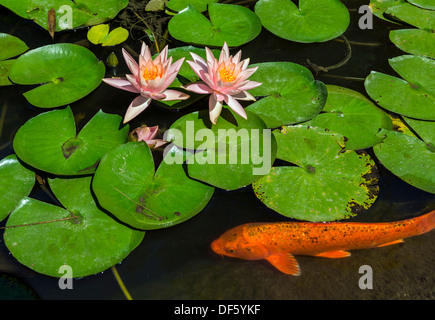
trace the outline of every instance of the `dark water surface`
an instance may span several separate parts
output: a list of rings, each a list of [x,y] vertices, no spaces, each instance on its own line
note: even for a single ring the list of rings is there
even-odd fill
[[[368,250],[353,251],[351,257],[343,259],[327,259],[297,256],[303,274],[299,278],[282,274],[265,261],[247,261],[218,256],[212,252],[209,246],[212,240],[228,229],[247,222],[285,221],[283,217],[264,206],[255,196],[250,187],[230,192],[217,190],[207,207],[195,217],[182,224],[166,229],[147,232],[143,242],[120,264],[116,267],[133,299],[435,299],[433,266],[435,262],[435,232],[408,239],[403,244]],[[125,299],[110,269],[97,275],[74,280],[72,290],[60,290],[57,279],[36,273],[16,261],[6,248],[1,236],[0,243],[0,299],[10,298],[73,299]],[[358,26],[358,8],[369,0],[343,0],[351,12],[351,23],[345,35],[349,41],[383,44],[375,46],[353,44],[350,61],[340,68],[314,76],[326,84],[338,85],[365,93],[363,81],[346,79],[342,77],[364,78],[373,70],[395,75],[386,59],[404,54],[388,40],[389,30],[404,27],[375,18],[373,30],[361,30]],[[264,30],[258,38],[242,47],[243,58],[250,57],[252,63],[271,61],[288,61],[306,65],[306,59],[323,66],[333,65],[345,58],[346,46],[338,41],[316,44],[299,44],[281,39]],[[372,207],[352,221],[394,221],[422,214],[435,207],[435,195],[421,191],[401,181],[380,165],[380,195]],[[13,153],[12,140],[19,127],[29,119],[47,110],[30,106],[22,95],[29,88],[18,86],[0,87],[0,114],[5,116],[0,138],[0,159]],[[84,124],[99,110],[123,115],[136,94],[118,90],[102,83],[96,90],[83,99],[70,105],[74,113],[85,112]],[[20,37],[31,49],[53,43],[48,32],[0,7],[0,31]],[[164,131],[180,116],[197,108],[207,107],[206,103],[180,111],[167,111],[153,104],[130,124],[132,129],[144,123],[150,126],[157,125]],[[114,49],[120,62],[118,71],[121,75],[127,71],[118,45],[115,49],[89,46],[99,59],[104,61]],[[361,276],[358,271],[361,265],[369,265],[373,271],[373,289],[359,289],[358,282]],[[55,35],[55,42],[75,42],[86,38],[87,29]],[[137,53],[140,49],[140,43],[131,39],[126,42]],[[31,195],[44,200],[45,194],[36,186]],[[170,47],[183,44],[173,42]]]

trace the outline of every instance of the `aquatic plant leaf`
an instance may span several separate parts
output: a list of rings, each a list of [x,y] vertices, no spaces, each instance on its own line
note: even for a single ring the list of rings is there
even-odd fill
[[[23,18],[32,20],[44,29],[48,30],[47,24],[49,11],[53,8],[56,13],[56,31],[58,31],[99,24],[112,19],[123,9],[128,5],[128,0],[95,0],[91,1],[83,0],[6,0],[0,0],[0,4],[11,10]]]
[[[93,173],[101,157],[110,149],[126,142],[129,128],[128,124],[121,128],[122,117],[100,111],[89,121],[77,135],[73,113],[69,107],[63,109],[46,112],[36,116],[27,121],[17,132],[13,142],[14,150],[20,159],[34,168],[58,175],[83,175]]]
[[[138,229],[147,230],[166,228],[184,222],[200,212],[206,206],[214,192],[214,188],[192,179],[186,175],[183,164],[185,157],[182,150],[171,147],[155,173],[153,157],[149,148],[144,142],[130,142],[109,151],[102,159],[95,174],[92,187],[101,206],[110,212],[120,220]],[[172,163],[166,157],[180,157],[181,161]]]
[[[429,31],[418,29],[400,29],[398,30],[392,30],[389,36],[391,41],[399,48],[404,51],[408,53],[424,56],[432,58],[435,58],[435,33]]]
[[[406,0],[410,3],[414,5],[422,8],[431,10],[435,10],[435,2],[432,1],[434,0]]]
[[[400,23],[385,13],[389,8],[399,4],[406,3],[406,1],[404,0],[370,0],[369,8],[370,8],[372,13],[379,18],[393,23],[400,24]]]
[[[229,46],[239,46],[252,40],[258,36],[262,28],[260,20],[254,12],[242,6],[225,4],[212,3],[208,7],[208,12],[210,19],[208,19],[191,5],[174,16],[170,21],[168,25],[168,29],[171,36],[178,40],[192,44],[214,46],[221,47],[226,41]]]
[[[9,74],[9,71],[12,65],[15,61],[15,59],[9,59],[19,55],[23,53],[28,50],[28,46],[24,42],[18,38],[8,34],[0,33],[0,86],[4,86],[13,84],[8,78]]]
[[[262,85],[249,91],[252,95],[263,98],[245,108],[254,113],[262,119],[266,124],[268,128],[275,128],[284,125],[293,124],[309,120],[319,113],[322,109],[326,101],[327,95],[327,90],[325,85],[321,82],[314,79],[312,73],[306,68],[300,65],[289,62],[268,62],[251,65],[253,67],[258,66],[257,70],[250,78],[250,80],[261,82]]]
[[[306,43],[327,41],[335,38],[341,35],[347,30],[350,20],[350,16],[346,6],[342,4],[339,0],[299,0],[299,8],[290,0],[259,0],[255,5],[255,12],[259,17],[263,26],[268,30],[279,37],[292,41]]]
[[[12,210],[16,207],[22,198],[29,195],[35,183],[35,173],[23,166],[14,154],[13,154],[6,157],[0,161],[0,221],[7,217]]]
[[[190,5],[200,12],[206,11],[209,4],[218,2],[218,0],[169,0],[167,4],[166,5],[169,9],[177,12],[181,11],[187,7],[189,5]]]
[[[29,49],[27,45],[20,39],[14,36],[4,33],[0,33],[0,61],[12,58],[17,56],[23,53]]]
[[[328,129],[341,134],[347,138],[346,145],[346,150],[356,150],[369,148],[383,140],[383,137],[378,135],[382,128],[392,129],[392,122],[389,116],[375,105],[371,101],[361,94],[353,90],[342,87],[331,85],[327,85],[328,93],[326,104],[321,113],[309,121],[302,124]]]
[[[387,14],[400,21],[407,23],[420,29],[435,30],[435,11],[431,10],[426,10],[412,5],[408,3],[402,3],[394,6],[389,7],[384,13]]]
[[[168,88],[173,89],[184,92],[190,95],[190,98],[183,100],[173,100],[169,101],[155,100],[154,102],[159,105],[166,108],[171,109],[180,109],[188,106],[192,104],[200,99],[204,98],[204,95],[200,95],[183,89],[179,87],[200,80],[199,78],[188,64],[184,62],[181,67],[174,81]],[[192,60],[191,52],[196,54],[206,60],[206,53],[205,49],[192,46],[185,46],[181,47],[172,48],[168,50],[168,57],[172,57],[174,62],[182,58],[185,58],[185,61]],[[220,50],[213,49],[212,52],[217,59],[220,53]],[[157,57],[158,53],[153,56],[153,57]]]
[[[435,125],[435,121],[428,121],[420,120],[404,117],[403,117],[405,121],[418,135],[426,144],[431,145],[435,147]]]
[[[388,60],[391,66],[403,79],[374,71],[366,78],[365,83],[366,90],[370,97],[377,103],[384,108],[390,111],[409,117],[426,120],[435,120],[435,84],[433,78],[435,71],[435,60],[414,55],[404,55]]]
[[[38,107],[45,108],[51,108],[66,105],[84,97],[98,87],[105,73],[105,67],[103,62],[98,60],[92,52],[85,48],[77,45],[66,43],[58,43],[60,44],[49,45],[37,48],[29,51],[19,57],[11,67],[9,76],[13,83],[24,85],[41,85],[23,94],[26,99],[32,104]]]
[[[404,181],[415,187],[430,193],[435,193],[435,154],[433,146],[417,138],[399,132],[391,131],[385,132],[386,137],[383,142],[373,147],[376,156],[382,165]],[[433,132],[430,137],[433,138]]]
[[[19,262],[37,272],[54,277],[62,276],[65,271],[59,268],[65,265],[72,267],[72,277],[83,277],[101,272],[122,261],[134,249],[139,245],[145,235],[143,231],[134,230],[120,223],[99,209],[91,193],[91,176],[79,178],[69,179],[50,179],[49,184],[54,194],[66,209],[30,198],[24,198],[10,216],[5,226],[14,226],[26,224],[35,224],[30,226],[10,228],[6,229],[4,236],[5,243],[12,254]],[[78,216],[77,218],[60,221],[52,221],[71,217]],[[43,223],[49,221],[54,222]]]
[[[166,140],[171,142],[175,145],[191,151],[195,151],[195,155],[187,160],[187,169],[190,177],[204,182],[216,187],[227,190],[234,190],[250,184],[261,176],[267,173],[275,158],[276,150],[276,142],[263,121],[252,112],[247,111],[247,121],[228,108],[224,106],[215,126],[211,124],[208,110],[197,111],[186,115],[175,121],[165,135]]]
[[[94,44],[100,44],[103,46],[113,46],[119,44],[123,42],[128,38],[129,34],[128,30],[121,27],[119,27],[109,32],[109,24],[102,24],[100,25],[94,26],[87,32],[87,37],[90,42]]]
[[[314,221],[330,221],[349,218],[368,209],[376,199],[378,194],[378,179],[377,170],[374,162],[367,153],[348,150],[344,152],[345,144],[345,138],[337,133],[333,133],[322,128],[297,125],[295,126],[287,126],[274,131],[278,147],[277,158],[289,162],[295,166],[285,166],[273,167],[270,173],[253,183],[253,189],[256,195],[266,206],[287,217],[303,220]]]

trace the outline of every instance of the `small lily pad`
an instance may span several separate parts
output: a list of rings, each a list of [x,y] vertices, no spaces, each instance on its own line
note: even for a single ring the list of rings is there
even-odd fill
[[[200,12],[206,11],[208,5],[218,2],[218,0],[169,0],[167,4],[166,5],[169,9],[177,12],[181,11],[187,7],[189,5],[190,5]]]
[[[377,197],[378,191],[378,177],[375,163],[367,153],[348,150],[344,152],[345,144],[345,138],[339,134],[326,131],[322,128],[318,128],[307,126],[298,125],[284,127],[280,130],[274,131],[278,147],[277,158],[288,162],[295,166],[287,166],[273,167],[270,173],[252,184],[257,197],[268,207],[287,217],[303,220],[314,221],[330,221],[348,218],[363,212],[370,207]]]
[[[29,51],[19,57],[10,69],[9,76],[13,83],[24,85],[36,85],[43,84],[31,90],[24,93],[25,98],[32,104],[38,107],[45,108],[51,108],[66,105],[84,97],[99,86],[105,73],[105,67],[103,62],[98,60],[92,52],[85,48],[78,45],[66,43],[58,43],[60,44],[49,45],[37,48]]]
[[[353,150],[366,149],[382,141],[383,137],[377,134],[384,128],[392,129],[392,122],[388,115],[381,110],[368,99],[358,92],[340,86],[327,85],[328,93],[328,98],[322,112],[311,120],[303,124],[317,127],[326,128],[339,133],[347,138],[346,149]]]
[[[0,86],[4,86],[13,84],[8,77],[10,68],[15,61],[15,59],[10,59],[23,53],[28,50],[28,46],[24,42],[18,38],[8,34],[0,33]]]
[[[237,5],[212,3],[208,7],[208,13],[210,20],[207,18],[191,5],[181,11],[170,20],[168,27],[169,32],[175,39],[192,44],[222,47],[226,41],[229,46],[239,46],[252,40],[260,34],[262,28],[260,20],[255,13],[247,8]]]
[[[399,4],[405,3],[405,0],[370,0],[370,2],[369,6],[373,14],[379,18],[380,18],[387,21],[398,24],[398,22],[394,20],[389,16],[384,13],[389,9],[389,8]]]
[[[279,37],[292,41],[306,43],[327,41],[336,38],[345,32],[349,26],[350,16],[346,6],[338,0],[299,0],[299,7],[290,0],[260,0],[255,5],[255,12],[260,17],[262,25],[268,30]]]
[[[22,198],[29,195],[35,183],[35,173],[22,165],[15,155],[9,155],[0,161],[0,221],[7,217],[12,210],[16,207]]]
[[[435,33],[429,31],[418,29],[400,29],[398,30],[392,30],[389,36],[391,41],[399,48],[404,51],[408,53],[424,56],[431,58],[435,58]]]
[[[109,32],[109,25],[105,24],[94,26],[87,32],[87,37],[90,42],[94,44],[100,44],[103,46],[113,46],[119,44],[123,42],[128,38],[129,34],[128,30],[121,27],[119,27]]]
[[[250,78],[250,80],[261,82],[262,85],[249,91],[252,95],[262,98],[245,109],[254,113],[262,119],[266,124],[268,128],[275,128],[284,125],[293,124],[309,120],[318,114],[322,109],[326,101],[327,95],[327,90],[325,85],[321,82],[314,79],[312,73],[306,68],[300,65],[289,62],[268,62],[251,65],[253,67],[258,66],[257,70]]]
[[[431,10],[435,10],[435,4],[433,0],[406,0],[410,3],[414,5],[422,8]]]
[[[386,137],[383,142],[373,147],[377,159],[389,170],[404,181],[415,187],[430,193],[435,193],[435,151],[432,145],[425,142],[417,138],[399,132],[391,131],[385,131]],[[433,139],[433,132],[430,134]]]
[[[100,205],[122,221],[133,227],[144,230],[149,230],[169,227],[183,222],[197,214],[206,206],[214,192],[214,188],[192,179],[187,176],[182,162],[180,163],[163,160],[156,172],[154,168],[154,161],[149,147],[143,142],[130,142],[109,151],[102,159],[95,174],[93,182],[93,189]],[[173,153],[184,152],[173,147],[166,156],[171,157]],[[182,160],[184,155],[180,154]]]
[[[24,265],[37,272],[54,277],[59,277],[63,275],[60,268],[65,265],[71,267],[72,277],[83,277],[101,272],[122,261],[134,249],[139,245],[144,236],[144,232],[132,229],[118,222],[104,212],[99,209],[91,193],[91,176],[72,179],[59,179],[49,180],[51,190],[66,209],[30,198],[24,198],[10,216],[7,222],[6,227],[21,226],[6,229],[4,236],[5,244],[17,260]],[[34,224],[22,227],[25,224]],[[60,221],[53,220],[66,219]],[[76,217],[72,219],[65,218]]]
[[[425,29],[435,31],[435,11],[431,10],[427,10],[410,4],[405,2],[390,7],[384,12],[387,14],[400,21],[404,22],[421,29]]]
[[[74,117],[72,110],[68,108],[46,112],[28,120],[17,132],[13,142],[14,150],[20,159],[34,168],[58,175],[81,175],[93,173],[100,159],[108,150],[126,142],[129,128],[128,124],[121,128],[122,117],[105,113],[100,110],[77,135]]]
[[[412,55],[404,55],[388,60],[391,66],[403,79],[374,71],[365,79],[365,87],[367,92],[372,99],[381,106],[389,111],[413,118],[427,120],[435,120],[435,89],[433,81],[433,76],[435,73],[435,60],[423,57]]]

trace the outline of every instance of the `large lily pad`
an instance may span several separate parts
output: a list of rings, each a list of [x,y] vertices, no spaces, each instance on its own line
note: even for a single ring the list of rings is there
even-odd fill
[[[228,108],[224,107],[216,125],[212,125],[209,119],[209,112],[205,110],[188,114],[175,121],[166,134],[166,139],[183,148],[196,151],[194,157],[190,157],[187,161],[187,168],[189,176],[225,190],[234,190],[250,184],[268,172],[275,158],[276,150],[275,140],[263,121],[252,112],[247,111],[247,121]]]
[[[74,117],[72,110],[68,108],[46,112],[28,120],[16,133],[13,143],[14,149],[17,155],[21,160],[35,168],[58,175],[81,175],[93,173],[100,159],[108,150],[126,142],[129,126],[120,127],[122,120],[121,116],[104,113],[100,110],[77,135]]]
[[[24,42],[18,38],[8,34],[0,33],[0,86],[11,85],[11,83],[8,77],[10,68],[15,61],[15,59],[9,59],[19,55],[28,50],[28,46]]]
[[[71,267],[73,277],[82,277],[101,272],[122,261],[135,248],[139,245],[144,236],[144,232],[132,229],[118,222],[104,212],[99,209],[91,193],[91,176],[82,178],[49,180],[51,189],[58,199],[66,209],[30,198],[24,198],[10,216],[7,222],[7,227],[29,224],[33,225],[10,228],[6,229],[4,236],[5,244],[17,260],[26,266],[40,273],[55,277],[63,276],[63,272],[59,273],[60,267],[66,265]],[[78,218],[57,221],[52,221],[75,216]]]
[[[189,219],[198,213],[206,206],[214,192],[214,188],[197,181],[191,179],[186,175],[183,164],[164,160],[155,173],[153,157],[150,150],[144,142],[130,142],[109,151],[103,158],[95,174],[93,182],[93,189],[101,206],[113,214],[120,220],[136,228],[146,230],[164,228],[178,224]],[[166,156],[171,157],[173,153],[183,152],[173,147]],[[181,158],[185,157],[181,153]]]
[[[169,0],[165,6],[171,10],[178,12],[183,10],[184,9],[189,5],[190,5],[200,12],[206,11],[209,4],[218,2],[218,0]]]
[[[290,0],[259,0],[255,6],[255,12],[260,17],[262,25],[271,32],[280,37],[292,41],[306,43],[327,41],[336,38],[345,32],[350,22],[350,16],[346,6],[342,4],[339,0],[299,0],[299,7]]]
[[[348,218],[364,211],[371,206],[377,197],[378,191],[377,181],[378,177],[375,164],[368,154],[349,150],[345,151],[345,138],[339,134],[330,132],[322,128],[298,125],[287,127],[274,131],[278,146],[277,158],[289,162],[295,166],[287,166],[273,167],[270,173],[254,183],[253,188],[256,195],[266,206],[285,216],[302,220],[315,221],[330,221]]]
[[[435,33],[429,31],[418,29],[400,29],[398,30],[392,30],[389,36],[391,41],[399,48],[404,51],[408,53],[415,54],[432,58],[435,58]]]
[[[105,67],[103,62],[98,60],[92,52],[85,48],[78,45],[66,43],[58,43],[60,44],[49,45],[30,50],[18,58],[11,68],[9,76],[12,82],[23,85],[36,85],[43,84],[31,90],[24,93],[25,98],[32,104],[38,107],[45,108],[51,108],[66,105],[84,97],[99,86],[105,73]]]
[[[9,155],[0,161],[0,221],[7,217],[11,211],[15,208],[22,198],[28,196],[34,186],[35,180],[35,173],[22,165],[15,155]]]
[[[99,24],[112,19],[124,8],[128,5],[128,0],[95,0],[91,1],[83,0],[0,0],[0,4],[11,10],[23,18],[32,20],[42,27],[47,30],[48,11],[53,8],[56,12],[56,31],[67,29],[79,28],[77,27]]]
[[[408,117],[426,120],[435,120],[435,89],[433,77],[435,73],[435,60],[423,57],[412,55],[404,55],[388,60],[391,66],[403,79],[374,71],[365,79],[365,87],[367,92],[373,100],[385,109]]]
[[[250,78],[250,80],[261,82],[262,85],[249,91],[252,95],[263,98],[245,108],[254,113],[262,119],[266,124],[268,128],[275,128],[284,125],[293,124],[309,120],[319,113],[322,109],[326,101],[327,95],[327,90],[325,85],[321,82],[314,79],[312,73],[306,68],[300,65],[289,62],[266,62],[252,65],[252,67],[258,66],[257,70]]]
[[[373,149],[377,157],[382,164],[394,174],[411,185],[430,193],[435,193],[435,154],[433,146],[415,137],[395,131],[388,131],[385,133],[386,137],[381,144],[376,145]],[[433,139],[433,133],[431,135]]]
[[[390,7],[384,12],[387,14],[398,20],[409,24],[421,29],[435,30],[435,11],[431,10],[427,10],[410,4],[405,2]]]
[[[346,149],[353,150],[366,149],[382,141],[383,137],[377,134],[384,128],[392,129],[392,122],[389,116],[375,105],[371,101],[361,94],[355,91],[342,87],[331,85],[327,85],[328,93],[328,98],[321,114],[318,115],[304,124],[329,129],[332,131],[340,133],[348,139],[346,143]]]
[[[426,9],[435,10],[435,4],[433,0],[408,0],[408,2],[416,6]]]
[[[200,45],[216,46],[221,47],[226,41],[229,46],[239,46],[252,40],[258,36],[261,30],[261,22],[254,12],[242,6],[225,4],[212,3],[208,7],[208,13],[210,20],[208,19],[191,5],[181,11],[170,20],[168,27],[169,33],[178,40],[189,43]]]
[[[385,13],[389,8],[399,4],[406,3],[405,0],[370,0],[370,2],[369,6],[373,14],[379,18],[380,18],[387,21],[395,23],[399,23],[393,19]]]
[[[404,117],[405,122],[411,127],[426,144],[430,144],[435,147],[435,121],[426,121],[408,118]]]

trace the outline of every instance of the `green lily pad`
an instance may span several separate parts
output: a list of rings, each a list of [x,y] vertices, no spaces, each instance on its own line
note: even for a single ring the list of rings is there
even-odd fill
[[[21,160],[35,168],[58,175],[81,175],[93,173],[100,159],[108,150],[126,142],[129,129],[128,125],[121,128],[122,117],[105,113],[100,110],[77,135],[74,117],[72,110],[68,108],[46,112],[28,120],[16,133],[13,143],[14,149],[17,155]]]
[[[11,68],[9,76],[12,82],[23,85],[28,85],[43,84],[23,94],[25,98],[32,104],[38,107],[45,108],[51,108],[66,105],[84,97],[98,87],[102,80],[105,74],[105,67],[103,62],[98,60],[92,52],[82,46],[66,43],[57,44],[44,46],[27,52],[19,57]]]
[[[389,75],[373,71],[365,80],[365,87],[368,94],[377,103],[384,108],[390,111],[409,117],[426,120],[435,120],[435,87],[433,77],[435,73],[435,60],[423,57],[412,55],[404,55],[388,60],[391,66],[403,79]]]
[[[159,100],[153,101],[163,107],[170,109],[180,109],[188,106],[205,97],[201,95],[179,88],[182,86],[199,80],[199,78],[192,69],[187,63],[183,63],[174,81],[169,87],[169,89],[173,89],[178,91],[182,91],[190,95],[190,98],[183,100],[179,100],[163,101]],[[185,60],[192,60],[192,55],[191,57],[190,52],[194,53],[200,56],[206,61],[206,53],[205,49],[192,46],[184,46],[182,47],[173,48],[168,50],[168,57],[172,57],[174,62],[182,58],[185,58]],[[212,52],[217,59],[220,54],[220,50],[213,49]],[[155,57],[159,54],[155,54],[154,58]]]
[[[306,43],[327,41],[336,38],[345,32],[349,26],[350,16],[346,6],[342,4],[339,0],[299,0],[299,7],[290,0],[260,0],[255,5],[255,12],[259,17],[263,26],[268,30],[279,37],[292,41]]]
[[[9,155],[0,161],[0,221],[7,217],[11,211],[15,208],[22,198],[29,195],[35,183],[35,173],[22,165],[15,155]]]
[[[328,93],[327,100],[322,112],[311,120],[303,124],[317,127],[326,128],[332,131],[340,133],[347,138],[346,149],[353,150],[366,149],[382,141],[383,137],[378,135],[382,128],[392,129],[392,122],[389,116],[375,105],[368,99],[358,92],[340,86],[327,85]]]
[[[23,53],[28,50],[28,46],[24,42],[18,38],[4,33],[0,33],[0,49],[1,47],[0,54],[0,86],[11,85],[12,83],[8,77],[10,68],[15,61],[15,59],[10,59]]]
[[[187,169],[190,177],[204,182],[216,187],[227,190],[234,190],[250,184],[268,172],[275,158],[276,150],[276,142],[263,121],[252,112],[247,111],[247,121],[228,108],[224,107],[216,125],[212,125],[209,119],[209,112],[205,110],[194,112],[186,115],[175,121],[165,134],[165,138],[177,146],[188,150],[195,151],[195,155],[187,160]]]
[[[121,27],[119,27],[109,32],[109,24],[102,24],[100,25],[94,26],[87,32],[87,37],[90,42],[94,44],[100,44],[103,46],[113,46],[119,44],[123,42],[128,38],[129,34],[128,30]]]
[[[389,36],[391,41],[399,48],[404,51],[408,53],[424,56],[432,58],[435,58],[435,33],[429,31],[418,29],[402,29],[400,30],[392,30]]]
[[[398,22],[394,20],[389,16],[384,13],[389,9],[389,8],[399,4],[406,3],[405,0],[370,0],[370,2],[369,6],[373,14],[379,18],[380,18],[387,21],[398,24]]]
[[[254,113],[262,119],[266,124],[268,128],[275,128],[284,125],[293,124],[309,120],[318,114],[322,109],[326,101],[327,95],[327,90],[325,85],[321,82],[314,79],[312,73],[306,68],[300,65],[289,62],[266,62],[252,65],[252,67],[258,66],[257,70],[250,78],[250,80],[261,82],[263,85],[248,91],[253,95],[263,97],[256,102],[250,105],[245,109]]]
[[[421,29],[435,30],[435,11],[423,9],[405,2],[390,7],[384,12],[387,14],[400,21],[404,22]]]
[[[77,28],[83,26],[87,26],[99,24],[111,20],[123,9],[128,5],[128,0],[94,0],[92,1],[82,0],[0,0],[0,4],[11,10],[23,18],[32,20],[46,30],[48,29],[47,24],[49,10],[53,8],[56,12],[56,31]]]
[[[386,131],[386,137],[381,144],[376,145],[373,149],[378,160],[389,170],[404,181],[415,187],[430,193],[435,193],[435,151],[432,145],[428,144],[417,138],[399,132],[391,131]],[[433,139],[433,132],[431,134]]]
[[[118,222],[104,212],[99,209],[91,193],[91,176],[72,179],[59,179],[49,180],[51,189],[58,199],[66,209],[30,198],[24,198],[10,216],[6,226],[16,226],[26,224],[35,224],[27,226],[6,229],[4,236],[5,244],[18,261],[36,272],[55,277],[59,277],[64,274],[59,268],[65,265],[71,267],[72,277],[83,277],[101,272],[122,261],[134,249],[139,245],[144,236],[144,232],[132,229]],[[54,220],[67,218],[78,215],[78,218],[59,221]],[[40,222],[53,221],[46,223]]]
[[[167,4],[166,5],[169,9],[177,12],[181,11],[187,7],[189,5],[190,5],[200,12],[206,11],[208,5],[218,2],[218,0],[169,0]]]
[[[287,217],[303,220],[314,221],[330,221],[348,218],[365,211],[376,200],[378,192],[378,176],[375,164],[368,154],[349,150],[345,151],[345,138],[337,133],[333,133],[321,128],[297,125],[284,127],[280,130],[274,131],[278,146],[277,158],[289,162],[295,166],[287,166],[273,167],[270,173],[253,183],[253,189],[257,197],[268,207]]]
[[[408,118],[404,117],[405,122],[411,127],[426,144],[431,145],[434,147],[434,152],[435,150],[435,121],[426,121]]]
[[[226,41],[229,46],[239,46],[252,40],[258,36],[261,31],[261,23],[256,14],[247,8],[241,6],[235,5],[213,3],[208,6],[208,13],[210,20],[190,5],[172,18],[168,25],[168,29],[171,36],[178,40],[189,43],[200,45],[216,46],[221,47]]]
[[[406,0],[410,3],[414,5],[422,8],[431,10],[435,10],[435,4],[433,0]]]
[[[95,174],[93,182],[93,189],[101,206],[113,214],[120,220],[138,229],[149,230],[169,227],[184,222],[200,212],[206,206],[214,192],[214,188],[189,178],[186,174],[182,163],[166,161],[173,153],[183,152],[172,147],[155,173],[153,157],[150,150],[144,142],[130,142],[109,151],[102,159]],[[185,155],[181,154],[182,160]]]

